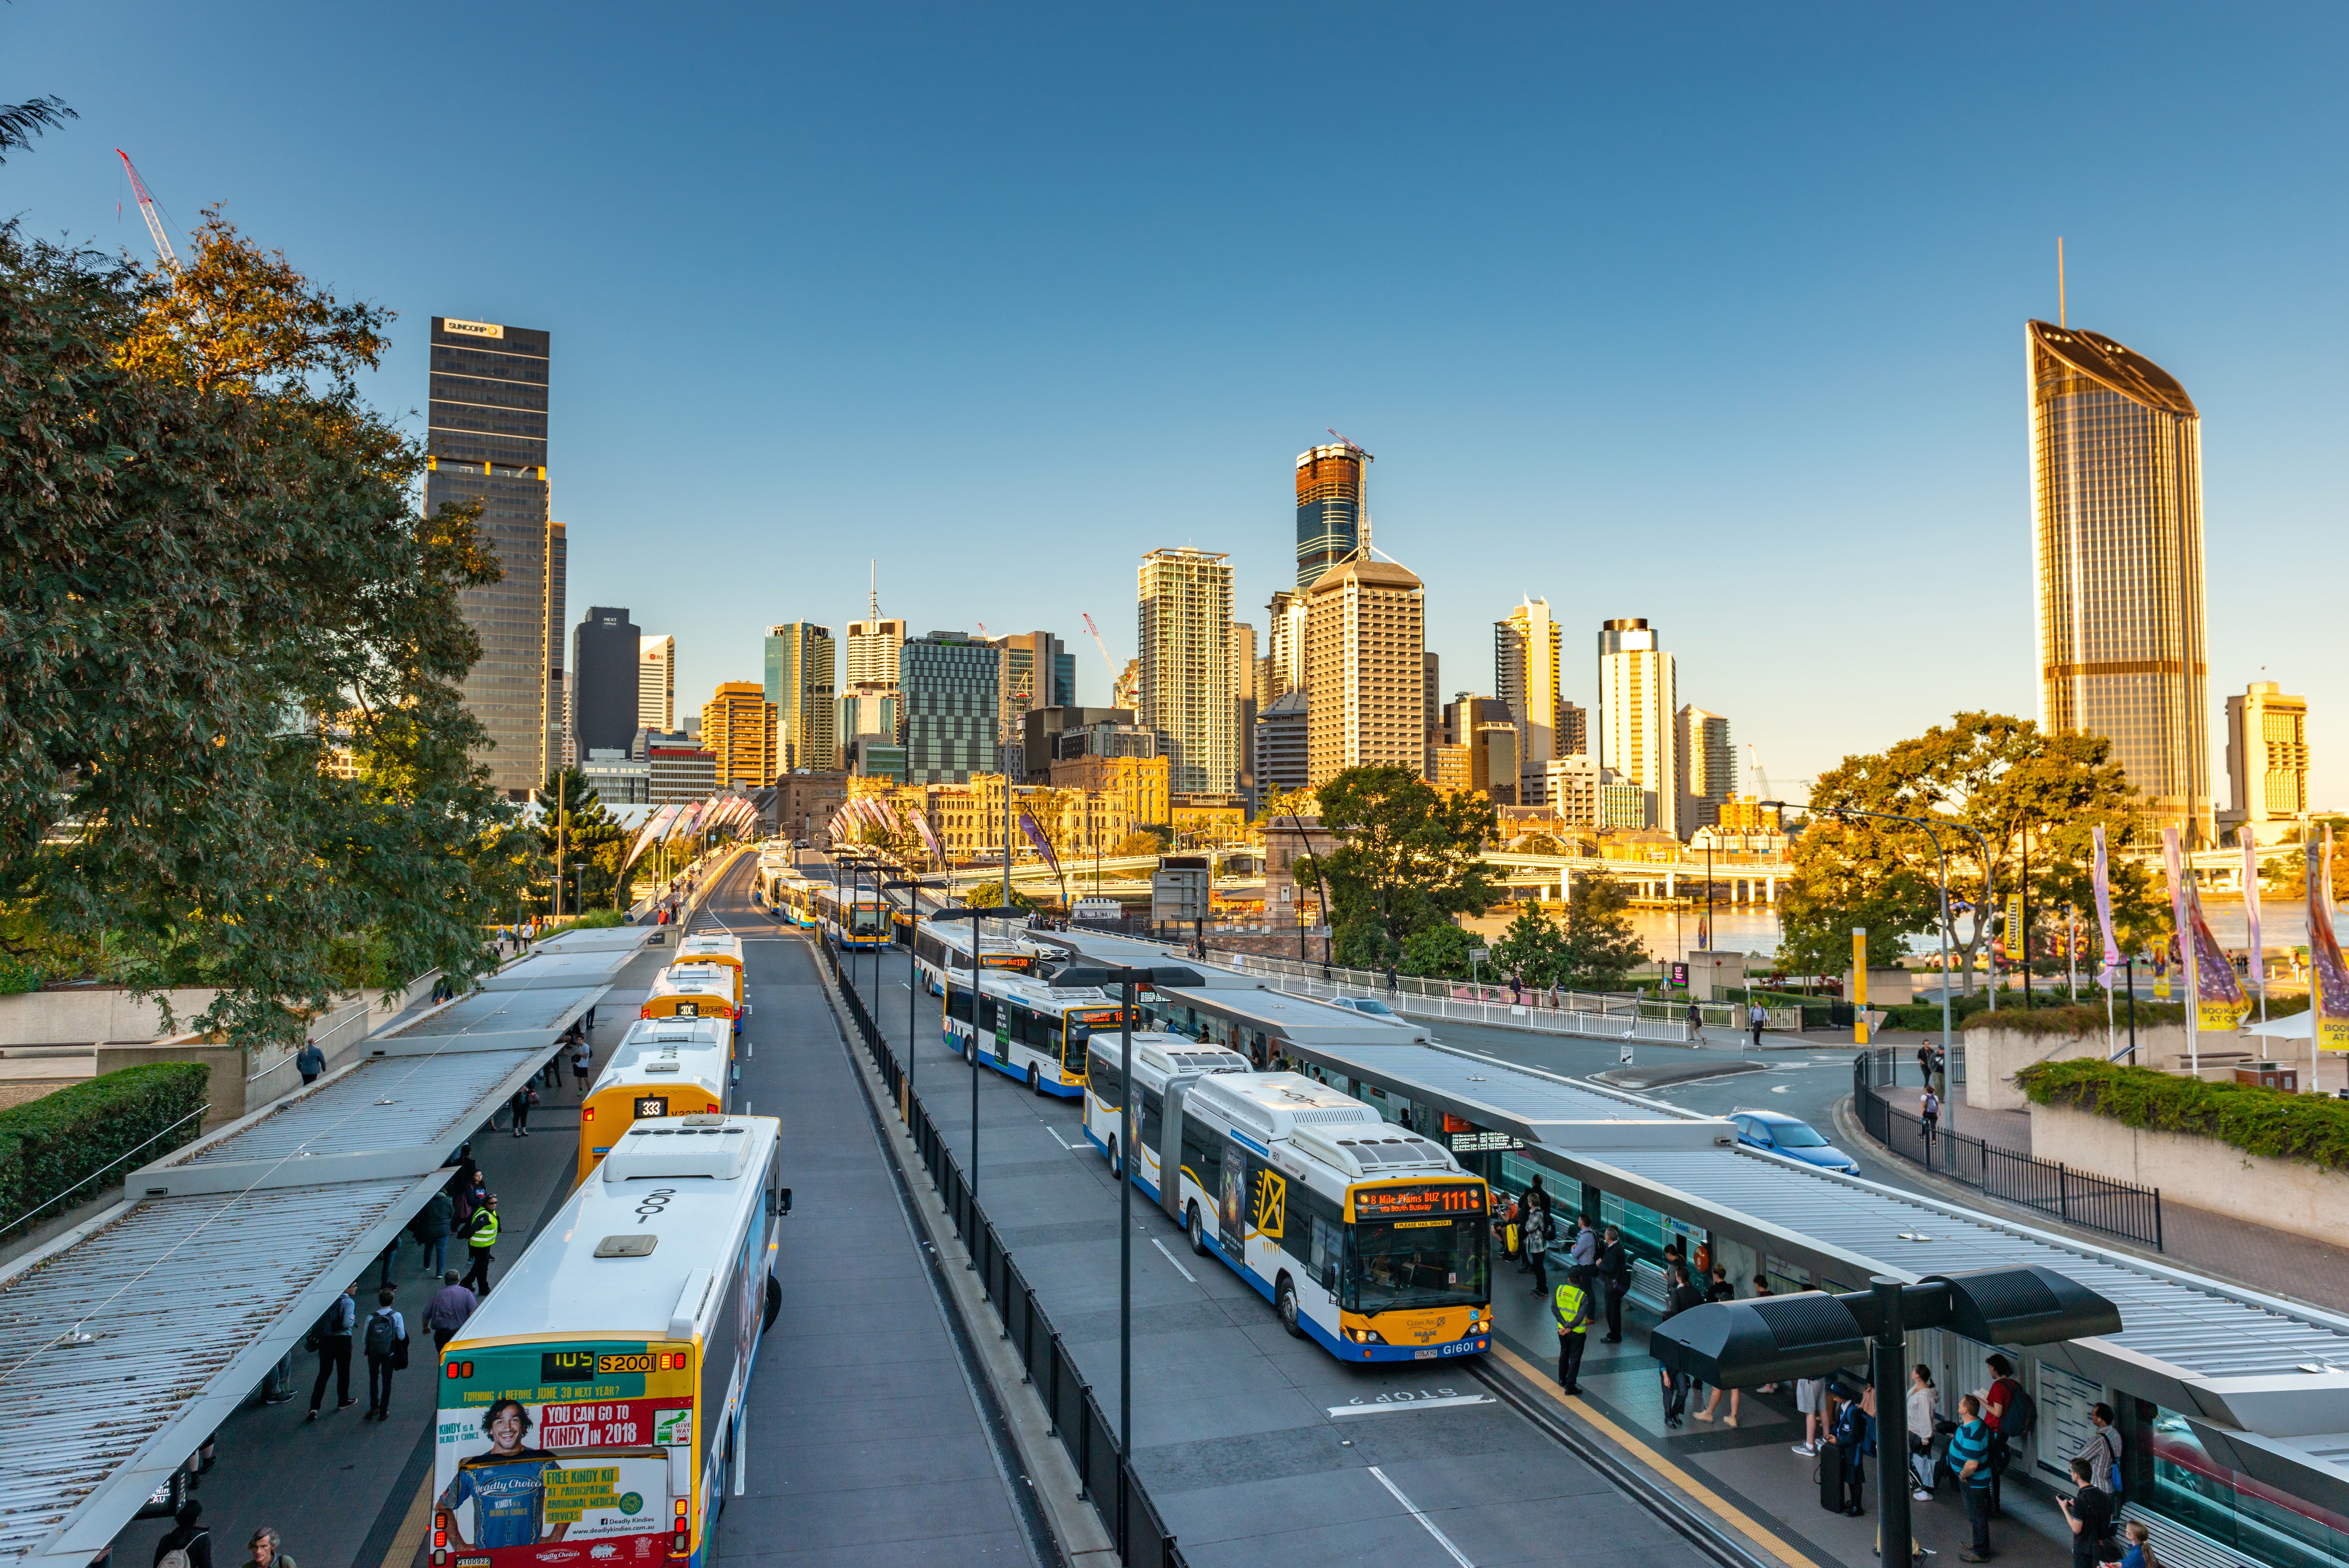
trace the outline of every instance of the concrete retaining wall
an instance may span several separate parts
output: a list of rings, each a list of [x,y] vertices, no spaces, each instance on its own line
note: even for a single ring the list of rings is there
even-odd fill
[[[160,998],[133,999],[129,990],[119,987],[88,986],[0,996],[0,1047],[47,1044],[88,1044],[102,1041],[150,1041],[163,1034]],[[212,1004],[218,992],[211,989],[173,990],[167,993],[176,1018],[182,1023]]]
[[[2335,1246],[2349,1246],[2349,1175],[2324,1170],[2308,1162],[2256,1157],[2209,1137],[2134,1128],[2111,1118],[2065,1107],[2032,1105],[2033,1148],[2079,1170],[2160,1188],[2165,1198],[2265,1226],[2287,1230]]]
[[[97,1072],[100,1075],[125,1068],[160,1062],[199,1062],[210,1066],[206,1109],[201,1130],[210,1132],[247,1114],[244,1052],[238,1046],[206,1043],[192,1035],[143,1044],[101,1045],[98,1052]]]
[[[2103,1060],[2109,1053],[2107,1036],[2100,1031],[2083,1035],[2032,1033],[2001,1029],[1969,1029],[1962,1035],[1966,1051],[1966,1104],[1987,1110],[2020,1111],[2031,1104],[2014,1082],[2016,1074],[2038,1062],[2091,1057]],[[2186,1052],[2186,1031],[2182,1023],[2156,1027],[2141,1025],[2137,1033],[2138,1047],[2134,1064],[2166,1068],[2171,1056]],[[2235,1049],[2232,1036],[2205,1036],[2205,1050]],[[2125,1027],[2117,1036],[2123,1045],[2127,1042]],[[2221,1038],[2228,1043],[2222,1046],[2212,1043]]]

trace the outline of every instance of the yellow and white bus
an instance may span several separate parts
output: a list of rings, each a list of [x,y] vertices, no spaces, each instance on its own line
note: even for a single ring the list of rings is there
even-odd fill
[[[1060,989],[1040,979],[1014,971],[981,969],[976,996],[967,971],[947,975],[942,1007],[944,1038],[967,1057],[1025,1082],[1031,1092],[1071,1098],[1083,1093],[1090,1044],[1098,1035],[1116,1033],[1123,1013],[1120,1000],[1098,987]]]
[[[509,1271],[439,1358],[430,1561],[434,1568],[541,1568],[556,1562],[704,1568],[724,1496],[744,1490],[747,1457],[743,1406],[761,1337],[781,1305],[772,1269],[790,1192],[780,1185],[779,1123],[773,1118],[700,1116],[636,1123]]]
[[[878,892],[868,888],[843,887],[837,888],[826,884],[820,886],[814,898],[817,920],[824,937],[839,949],[869,950],[888,946],[890,940],[890,909]]]
[[[674,964],[709,962],[730,967],[734,972],[737,1002],[745,997],[747,978],[741,940],[729,931],[702,931],[680,938]]]
[[[1179,1152],[1180,1177],[1156,1193],[1163,1209],[1187,1230],[1194,1251],[1219,1258],[1272,1303],[1284,1327],[1350,1362],[1436,1360],[1488,1351],[1493,1328],[1487,1183],[1465,1171],[1440,1143],[1384,1122],[1373,1107],[1300,1074],[1213,1074],[1168,1090],[1154,1145]]]
[[[1205,1075],[1251,1072],[1250,1063],[1237,1053],[1168,1033],[1136,1033],[1132,1038],[1133,1055],[1132,1081],[1135,1096],[1134,1174],[1138,1186],[1158,1201],[1169,1159],[1180,1168],[1180,1149],[1162,1147],[1162,1132],[1168,1124],[1163,1114],[1167,1096]],[[1126,1153],[1122,1147],[1121,1111],[1123,1038],[1114,1029],[1100,1033],[1091,1041],[1084,1100],[1084,1130],[1088,1140],[1108,1158],[1112,1173],[1122,1173]]]
[[[935,924],[924,921],[914,944],[916,968],[931,995],[943,995],[942,973],[949,968],[956,971],[967,984],[970,968],[970,933],[968,921],[941,921]],[[981,969],[1033,973],[1039,969],[1042,951],[1037,944],[1013,938],[984,935],[979,939],[979,961]]]
[[[635,1121],[726,1111],[730,1098],[731,1040],[724,1019],[674,1017],[635,1022],[589,1089],[581,1107],[577,1179],[584,1182]]]
[[[732,1021],[734,1033],[740,1033],[742,1015],[748,1012],[741,1000],[741,971],[713,961],[688,961],[671,965],[657,975],[640,1009],[640,1018],[725,1018]]]

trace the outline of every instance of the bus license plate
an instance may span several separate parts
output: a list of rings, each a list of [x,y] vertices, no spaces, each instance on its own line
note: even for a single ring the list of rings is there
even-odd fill
[[[1413,1356],[1413,1360],[1433,1359],[1437,1358],[1440,1353],[1436,1348],[1414,1349]]]

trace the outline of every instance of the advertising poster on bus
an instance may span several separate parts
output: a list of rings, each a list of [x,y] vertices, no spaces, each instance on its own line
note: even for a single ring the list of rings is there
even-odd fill
[[[684,1352],[637,1345],[497,1346],[452,1354],[444,1368],[436,1428],[434,1558],[455,1568],[517,1568],[523,1564],[651,1564],[666,1561],[673,1516],[671,1477],[692,1475],[693,1400],[689,1358]]]

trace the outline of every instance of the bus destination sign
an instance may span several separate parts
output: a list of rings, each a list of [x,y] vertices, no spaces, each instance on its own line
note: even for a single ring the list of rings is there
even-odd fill
[[[1478,1185],[1449,1183],[1360,1189],[1351,1193],[1355,1216],[1359,1220],[1376,1220],[1476,1216],[1485,1213],[1484,1189]]]

